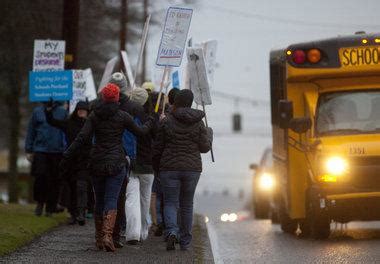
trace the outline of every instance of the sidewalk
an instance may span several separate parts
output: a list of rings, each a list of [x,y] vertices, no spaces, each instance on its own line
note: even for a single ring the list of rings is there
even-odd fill
[[[166,245],[163,241],[163,237],[151,237],[141,245],[137,246],[131,246],[127,245],[113,253],[102,252],[95,249],[94,240],[94,226],[92,221],[83,227],[77,225],[71,226],[66,225],[59,227],[35,240],[29,245],[0,260],[1,263],[108,263],[190,263],[214,263],[212,256],[211,249],[205,225],[199,216],[195,220],[193,245],[191,249],[187,251],[182,251],[178,249],[174,251],[166,251]]]

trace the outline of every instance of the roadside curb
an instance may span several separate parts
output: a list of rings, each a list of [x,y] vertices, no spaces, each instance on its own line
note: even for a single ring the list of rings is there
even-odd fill
[[[205,222],[205,217],[202,215],[196,214],[194,217],[194,225],[193,229],[194,239],[193,245],[194,251],[194,263],[215,263],[212,251],[211,243],[209,237],[207,226]]]

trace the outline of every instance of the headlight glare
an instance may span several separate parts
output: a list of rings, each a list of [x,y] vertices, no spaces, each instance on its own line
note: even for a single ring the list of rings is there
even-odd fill
[[[331,175],[339,176],[347,172],[348,166],[347,161],[344,159],[340,157],[332,157],[326,160],[326,172]]]
[[[274,187],[275,183],[274,179],[272,174],[266,173],[262,173],[264,174],[260,175],[259,182],[259,187],[264,190],[270,190]]]

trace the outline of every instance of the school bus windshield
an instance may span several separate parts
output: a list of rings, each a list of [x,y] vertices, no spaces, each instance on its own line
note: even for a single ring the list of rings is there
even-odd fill
[[[342,92],[330,93],[321,95],[318,105],[317,113],[316,130],[317,134],[321,136],[326,135],[334,135],[341,134],[346,135],[351,134],[380,133],[380,89],[373,91],[347,92]]]

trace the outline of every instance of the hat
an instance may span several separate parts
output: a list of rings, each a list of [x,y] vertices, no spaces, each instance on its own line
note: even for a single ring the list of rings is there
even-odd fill
[[[174,105],[176,108],[183,107],[191,107],[194,97],[192,91],[188,89],[182,89],[184,90],[180,90],[176,95],[174,101]]]
[[[116,72],[111,75],[109,82],[110,83],[114,84],[118,86],[121,92],[125,93],[127,91],[128,87],[127,87],[128,85],[127,80],[125,76],[122,72]]]
[[[119,100],[120,94],[120,90],[118,86],[114,84],[110,83],[109,83],[101,90],[101,94],[102,98],[103,101],[108,103],[113,102],[118,102]]]
[[[88,102],[84,101],[79,101],[77,104],[75,109],[78,110],[84,110],[89,111],[89,106]]]
[[[178,88],[174,87],[169,91],[168,96],[169,104],[172,105],[174,104],[174,100],[176,95],[177,95],[180,90]]]
[[[148,92],[152,92],[154,90],[154,86],[153,82],[145,82],[142,84],[142,88],[148,91]]]
[[[135,102],[141,105],[144,105],[146,102],[148,98],[148,93],[145,89],[138,87],[134,89],[133,89],[130,96],[130,99]]]

